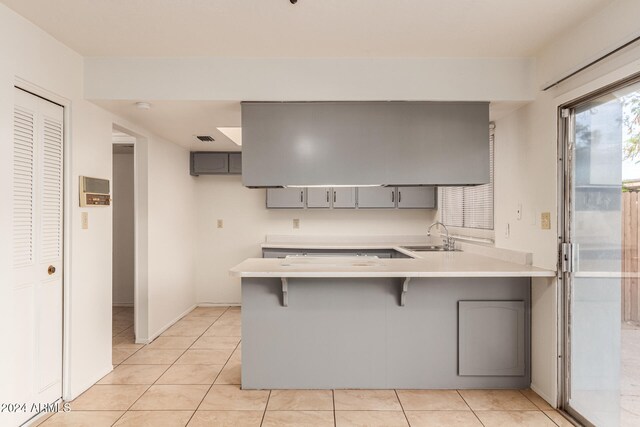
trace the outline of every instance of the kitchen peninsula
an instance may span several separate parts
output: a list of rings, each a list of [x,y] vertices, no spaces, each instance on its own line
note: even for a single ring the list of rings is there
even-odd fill
[[[241,278],[243,306],[242,315],[243,368],[242,383],[244,389],[416,388],[527,388],[530,383],[530,333],[531,277],[553,277],[555,272],[465,251],[416,251],[416,246],[388,242],[326,243],[287,242],[263,244],[264,255],[276,257],[247,259],[232,269],[230,274]]]

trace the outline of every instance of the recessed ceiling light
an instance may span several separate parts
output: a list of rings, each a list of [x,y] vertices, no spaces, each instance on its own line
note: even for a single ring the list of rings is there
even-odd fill
[[[151,104],[147,102],[136,102],[135,105],[138,109],[147,110],[151,109]]]
[[[238,146],[242,146],[242,127],[218,127],[217,129]]]

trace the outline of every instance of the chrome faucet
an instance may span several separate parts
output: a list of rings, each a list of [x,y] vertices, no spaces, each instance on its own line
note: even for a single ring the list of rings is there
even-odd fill
[[[450,251],[455,249],[455,240],[451,237],[450,237],[448,229],[444,223],[437,221],[430,225],[427,232],[427,236],[431,236],[431,230],[434,226],[439,225],[443,227],[446,232],[446,238],[443,239],[443,247],[445,251]]]

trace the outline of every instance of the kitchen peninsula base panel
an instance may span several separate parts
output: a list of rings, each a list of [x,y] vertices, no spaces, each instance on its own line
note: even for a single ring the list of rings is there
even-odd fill
[[[406,290],[405,305],[401,306],[404,278],[290,278],[284,281],[278,278],[246,278],[242,278],[242,388],[247,389],[389,389],[529,388],[530,382],[530,278],[412,278]]]

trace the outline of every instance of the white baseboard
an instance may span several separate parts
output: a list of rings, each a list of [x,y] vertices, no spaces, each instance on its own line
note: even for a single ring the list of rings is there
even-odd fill
[[[171,321],[157,331],[150,335],[146,342],[136,340],[136,343],[144,344],[148,344],[159,336],[165,331],[172,326],[178,321],[194,309],[196,308],[197,304],[194,304]]]
[[[557,408],[557,404],[554,399],[553,399],[547,394],[541,391],[540,388],[535,385],[536,384],[530,383],[530,388],[554,408]]]
[[[236,307],[242,305],[239,303],[215,303],[202,302],[195,304],[199,307],[217,307],[232,306]]]
[[[64,401],[69,401],[73,400],[83,393],[99,381],[108,374],[113,371],[113,366],[111,364],[99,371],[97,375],[93,377],[93,379],[88,381],[82,385],[77,389],[75,388],[69,391],[70,395],[66,396],[62,396]]]

